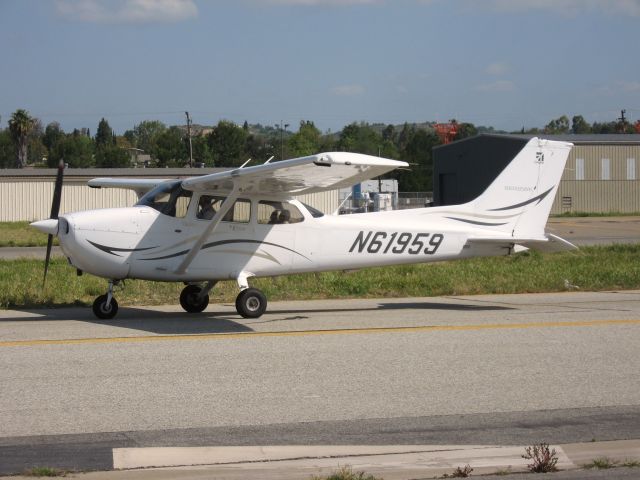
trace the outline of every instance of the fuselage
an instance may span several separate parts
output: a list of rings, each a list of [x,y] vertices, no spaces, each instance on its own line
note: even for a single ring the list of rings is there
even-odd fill
[[[485,252],[478,251],[479,247],[467,245],[470,229],[468,225],[453,221],[443,216],[440,208],[427,208],[404,211],[366,213],[340,216],[321,215],[295,200],[270,200],[247,198],[242,200],[237,217],[221,221],[206,239],[195,258],[184,272],[178,273],[179,267],[193,245],[201,236],[211,220],[198,218],[197,202],[192,202],[182,216],[168,215],[148,206],[77,212],[61,216],[58,234],[61,246],[70,263],[80,270],[111,279],[136,278],[152,280],[193,282],[208,280],[236,279],[241,275],[262,277],[304,272],[357,269],[365,267],[437,261],[469,256],[506,254],[505,249],[487,246]],[[268,223],[263,212],[265,204],[274,204],[298,212],[294,223]]]

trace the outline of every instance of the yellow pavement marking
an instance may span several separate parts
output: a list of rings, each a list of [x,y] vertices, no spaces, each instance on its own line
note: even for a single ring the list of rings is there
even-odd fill
[[[229,333],[156,335],[129,337],[57,339],[24,340],[12,341],[0,341],[0,347],[11,347],[49,345],[107,344],[112,343],[137,343],[188,340],[215,340],[266,337],[275,337],[356,334],[399,333],[430,331],[461,331],[511,329],[543,328],[558,327],[587,327],[613,325],[627,325],[640,324],[640,319],[621,320],[562,321],[520,323],[476,324],[466,325],[446,325],[395,327],[362,328],[292,331]]]

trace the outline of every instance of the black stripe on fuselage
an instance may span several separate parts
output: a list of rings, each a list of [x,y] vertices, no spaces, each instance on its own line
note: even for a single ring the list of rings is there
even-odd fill
[[[256,240],[247,240],[235,239],[233,240],[225,240],[214,242],[207,243],[202,246],[201,250],[218,246],[232,244],[245,243],[263,245],[267,245],[276,247],[281,248],[296,254],[308,260],[310,260],[307,257],[296,251],[287,247],[273,243],[260,241]],[[188,249],[165,256],[149,258],[141,259],[147,261],[160,260],[179,257],[188,253],[191,249]]]
[[[478,221],[459,218],[451,217],[445,217],[445,218],[458,221],[476,225],[483,226],[500,226],[505,225],[509,222],[501,223],[496,223],[482,222]]]
[[[554,186],[545,192],[539,195],[524,202],[505,207],[491,209],[488,211],[501,211],[513,209],[525,206],[536,201],[539,203],[553,190]]]
[[[144,251],[152,249],[157,248],[157,246],[141,248],[130,249],[114,247],[111,247],[103,245],[87,240],[88,242],[96,248],[109,254],[116,256],[122,256],[113,252],[133,252]]]

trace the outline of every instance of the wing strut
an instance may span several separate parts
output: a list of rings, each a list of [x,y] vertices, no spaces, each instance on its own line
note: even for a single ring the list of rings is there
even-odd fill
[[[209,224],[198,239],[194,244],[189,252],[175,271],[176,274],[183,274],[192,262],[209,236],[216,228],[220,222],[236,201],[240,193],[238,185],[234,184],[232,192],[228,195],[219,209],[211,220]]]

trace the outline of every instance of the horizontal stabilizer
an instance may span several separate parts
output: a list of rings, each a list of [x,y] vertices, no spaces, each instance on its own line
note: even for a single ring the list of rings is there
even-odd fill
[[[469,238],[466,243],[488,244],[508,246],[511,245],[515,247],[519,246],[545,253],[551,253],[565,251],[576,250],[579,248],[567,240],[553,234],[545,234],[545,236],[540,238],[525,238],[503,237]],[[522,251],[522,249],[515,248],[515,251]]]
[[[565,251],[577,250],[579,248],[570,242],[560,237],[553,234],[546,234],[547,240],[542,241],[538,240],[534,240],[527,242],[523,242],[517,241],[517,243],[528,248],[529,248],[546,253],[551,253]]]

